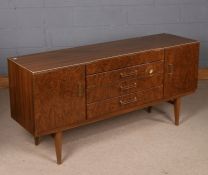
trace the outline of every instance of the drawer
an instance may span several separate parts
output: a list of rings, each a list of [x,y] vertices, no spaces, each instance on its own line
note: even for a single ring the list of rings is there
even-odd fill
[[[138,91],[142,91],[148,89],[159,86],[163,84],[163,74],[155,74],[155,75],[147,77],[143,77],[139,79],[133,79],[117,82],[119,83],[114,83],[107,86],[98,86],[92,87],[87,89],[87,103],[90,103],[103,100],[110,98],[119,96],[131,93]]]
[[[126,68],[108,72],[95,74],[96,75],[91,75],[87,76],[87,88],[98,86],[106,86],[106,85],[114,83],[118,81],[122,81],[135,78],[149,77],[159,73],[163,73],[164,67],[164,61],[156,61],[156,62],[145,64],[137,66],[134,66]]]
[[[86,73],[87,75],[91,75],[97,73],[109,71],[127,67],[133,66],[141,64],[148,63],[160,60],[164,60],[164,49],[154,49],[156,50],[144,51],[139,53],[135,53],[126,55],[112,57],[98,60],[87,64],[86,67]]]
[[[98,102],[89,104],[87,106],[87,117],[90,118],[97,118],[101,117],[106,116],[112,113],[121,112],[121,113],[134,108],[140,105],[141,105],[161,99],[163,96],[163,86],[159,86],[161,87],[157,87],[144,91],[130,94],[114,98]]]

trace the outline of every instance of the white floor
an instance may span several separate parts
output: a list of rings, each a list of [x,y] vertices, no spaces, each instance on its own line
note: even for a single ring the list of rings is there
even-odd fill
[[[42,138],[40,146],[35,146],[33,142],[33,137],[29,134],[14,121],[10,118],[9,105],[8,90],[0,90],[0,175],[21,175],[25,174],[30,175],[89,175],[161,175],[165,174],[174,175],[208,175],[208,81],[199,82],[199,87],[196,93],[182,99],[181,122],[179,128],[173,124],[173,109],[171,105],[167,103],[160,104],[153,108],[153,112],[149,114],[144,110],[137,111],[126,115],[94,124],[74,129],[64,133],[63,148],[63,155],[64,161],[62,165],[56,165],[56,161],[54,147],[52,137],[49,136]]]

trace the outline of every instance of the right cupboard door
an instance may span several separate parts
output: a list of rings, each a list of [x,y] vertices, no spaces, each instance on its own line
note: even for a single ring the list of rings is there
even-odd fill
[[[166,98],[183,95],[183,94],[194,91],[197,88],[198,70],[199,46],[199,43],[192,43],[194,44],[179,45],[181,46],[172,47],[165,49],[165,70],[164,91],[164,97]]]

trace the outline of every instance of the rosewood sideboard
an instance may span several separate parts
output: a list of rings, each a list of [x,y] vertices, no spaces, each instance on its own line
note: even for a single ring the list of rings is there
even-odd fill
[[[39,145],[39,138],[44,135],[54,135],[57,163],[61,165],[62,132],[68,129],[98,121],[143,108],[147,108],[150,113],[152,105],[162,102],[169,102],[173,104],[175,117],[175,124],[179,126],[180,97],[194,92],[197,87],[199,47],[200,43],[194,40],[168,34],[153,35],[97,44],[42,53],[23,56],[8,59],[11,114],[12,118],[33,135],[35,139],[35,144]]]

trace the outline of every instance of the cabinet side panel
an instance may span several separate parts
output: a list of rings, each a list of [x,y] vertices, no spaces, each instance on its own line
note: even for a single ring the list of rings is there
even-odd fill
[[[11,60],[8,60],[9,80],[10,99],[11,113],[11,117],[15,120],[28,131],[32,134],[34,134],[34,123],[33,110],[33,106],[32,77],[32,73],[24,69]]]

